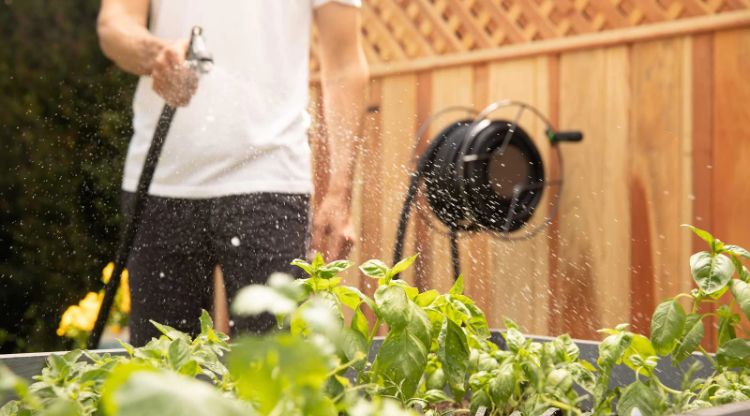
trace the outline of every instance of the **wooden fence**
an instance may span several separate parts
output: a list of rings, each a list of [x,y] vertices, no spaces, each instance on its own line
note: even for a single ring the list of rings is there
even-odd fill
[[[432,113],[450,105],[466,105],[479,109],[495,99],[510,98],[527,102],[541,109],[562,129],[581,129],[585,134],[584,143],[563,145],[565,184],[558,218],[544,234],[525,242],[507,243],[481,234],[463,237],[460,246],[468,294],[478,299],[494,327],[501,325],[504,315],[515,320],[528,332],[539,334],[569,333],[578,338],[597,338],[596,329],[630,321],[636,331],[647,332],[651,311],[660,300],[691,288],[688,257],[703,245],[679,224],[690,223],[713,231],[722,240],[750,247],[750,61],[750,11],[744,10],[622,29],[465,52],[459,55],[431,56],[374,65],[366,146],[357,177],[354,207],[359,240],[352,257],[357,260],[392,257],[398,215],[407,185],[416,127]],[[416,270],[407,277],[420,286],[446,290],[452,282],[448,241],[418,216],[410,228],[407,253],[420,252]],[[320,89],[315,83],[311,88],[313,114],[319,114]],[[350,282],[370,291],[369,283],[352,274]]]

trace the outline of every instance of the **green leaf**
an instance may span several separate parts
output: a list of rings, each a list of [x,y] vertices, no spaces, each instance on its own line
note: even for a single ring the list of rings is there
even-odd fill
[[[651,341],[656,351],[660,355],[665,356],[671,353],[677,345],[678,338],[682,333],[684,328],[686,317],[684,310],[681,305],[674,300],[669,300],[658,305],[653,315],[651,325]]]
[[[699,237],[708,243],[709,247],[713,247],[715,239],[709,232],[693,226],[688,224],[683,224],[682,226],[688,228]]]
[[[746,339],[737,338],[728,341],[719,347],[716,354],[716,358],[720,366],[735,368],[745,368],[750,366],[750,339]]]
[[[720,254],[713,255],[704,251],[695,254],[690,257],[691,274],[699,288],[705,293],[710,295],[723,289],[728,283],[735,271],[735,268],[732,262],[727,256]]]
[[[723,250],[723,252],[726,252],[736,256],[742,257],[746,259],[750,259],[750,252],[744,248],[737,245],[724,245]]]
[[[395,276],[401,273],[407,269],[413,264],[417,257],[416,253],[414,256],[403,259],[397,263],[392,268],[389,273],[391,277]]]
[[[496,377],[490,381],[490,391],[492,400],[496,405],[501,406],[508,402],[512,395],[515,389],[517,380],[511,364],[503,364],[497,372]]]
[[[617,332],[605,338],[599,346],[599,355],[597,359],[599,366],[606,369],[610,369],[620,362],[625,352],[632,342],[632,334],[627,332]]]
[[[414,302],[421,307],[426,307],[432,304],[439,295],[439,291],[432,289],[426,291],[419,294],[415,297]]]
[[[366,276],[374,278],[384,278],[388,271],[387,265],[380,260],[375,259],[371,259],[362,264],[359,268]]]
[[[170,343],[168,351],[168,359],[172,369],[179,370],[186,362],[189,358],[190,353],[190,349],[188,343],[183,339],[176,339]]]
[[[463,295],[464,289],[464,280],[463,275],[459,275],[450,290],[449,293],[453,295]]]
[[[750,285],[744,281],[736,279],[732,279],[729,284],[732,294],[743,312],[748,319],[750,319]]]
[[[642,415],[644,416],[661,414],[660,408],[661,398],[654,389],[649,387],[640,381],[636,382],[628,386],[623,392],[616,406],[618,415],[623,416],[629,416]]]
[[[169,326],[158,323],[152,320],[148,321],[157,328],[164,335],[171,340],[174,340],[180,338],[187,340],[190,338],[187,334],[173,328]]]
[[[351,324],[351,328],[356,331],[363,335],[365,338],[369,338],[370,330],[368,321],[361,308],[356,308]]]
[[[240,416],[257,414],[248,404],[223,396],[221,392],[204,382],[167,372],[157,373],[147,371],[132,372],[117,386],[116,390],[105,394],[105,407],[107,415],[128,416],[157,416],[175,414],[190,416]]]
[[[348,328],[344,328],[341,336],[340,345],[343,352],[349,362],[359,360],[352,366],[360,372],[364,367],[366,363],[365,357],[366,359],[369,349],[369,345],[367,339],[367,335],[364,335],[358,331]]]
[[[308,275],[312,275],[313,273],[313,269],[310,263],[302,259],[294,259],[290,264],[297,267],[301,269]]]
[[[733,313],[727,305],[723,305],[716,310],[719,316],[718,329],[718,334],[717,334],[719,345],[720,346],[728,341],[736,338],[736,334],[735,327],[738,322],[739,324],[739,316]]]
[[[567,362],[571,363],[577,361],[580,354],[580,349],[570,337],[569,335],[565,334],[555,338],[552,342],[553,347],[554,346],[558,356],[558,359],[563,362]]]
[[[316,253],[311,264],[311,267],[314,273],[321,267],[325,265],[325,261],[320,252],[316,252]]]
[[[202,309],[200,318],[201,329],[201,333],[207,333],[214,328],[213,320],[212,319],[209,313],[204,309]]]
[[[376,312],[379,317],[388,324],[391,330],[398,330],[405,327],[409,321],[411,308],[406,294],[403,288],[396,286],[381,286],[375,291]]]
[[[423,374],[427,361],[427,356],[431,342],[430,331],[430,322],[425,313],[414,305],[410,313],[411,317],[408,321],[408,325],[400,330],[390,330],[379,350],[373,365],[373,371],[376,377],[382,380],[385,385],[384,394],[397,396],[402,399],[408,399],[412,397]]]
[[[437,389],[432,389],[425,392],[421,398],[430,404],[434,404],[443,402],[447,402],[452,401],[443,390]]]
[[[332,290],[340,302],[344,305],[353,310],[357,309],[365,296],[357,289],[352,287],[346,286],[336,286]]]
[[[687,316],[684,334],[683,335],[673,355],[677,362],[681,362],[692,354],[698,347],[704,336],[704,325],[702,321],[702,316],[698,314],[692,314]]]
[[[325,279],[330,279],[336,276],[340,273],[349,268],[353,264],[347,260],[337,260],[323,266],[318,269],[318,277]]]
[[[301,402],[310,402],[311,406],[319,402],[320,396],[324,394],[323,388],[332,369],[332,362],[322,349],[303,338],[284,333],[262,338],[256,337],[247,337],[236,343],[227,360],[229,369],[239,398],[255,403],[260,413],[268,414],[283,401],[292,401],[301,406]]]
[[[469,348],[466,336],[462,329],[451,320],[444,318],[441,331],[438,337],[438,357],[447,378],[448,383],[455,395],[460,398],[466,390],[464,383],[469,362]]]
[[[518,329],[514,328],[508,328],[503,335],[509,350],[513,352],[517,352],[525,346],[526,339],[523,335]]]
[[[413,300],[419,295],[419,290],[414,287],[409,285],[406,281],[399,279],[391,280],[391,285],[398,286],[402,288],[406,292],[408,299]]]
[[[630,344],[623,355],[623,361],[630,369],[637,370],[641,363],[634,362],[635,356],[640,357],[640,360],[645,360],[648,358],[657,355],[651,341],[646,337],[639,334],[632,334],[632,339]],[[645,376],[649,373],[643,369],[639,372]]]

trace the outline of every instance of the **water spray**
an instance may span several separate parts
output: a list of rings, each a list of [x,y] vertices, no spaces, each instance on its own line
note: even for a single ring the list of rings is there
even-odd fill
[[[122,273],[126,266],[128,258],[132,249],[148,193],[160,155],[176,111],[175,107],[165,104],[159,117],[138,183],[130,217],[124,227],[115,260],[115,266],[111,277],[104,290],[104,294],[95,324],[88,339],[87,348],[94,349],[98,347],[104,329],[116,294],[119,287]],[[213,68],[213,59],[206,47],[201,26],[192,28],[189,44],[186,53],[186,64],[199,75],[208,73]]]

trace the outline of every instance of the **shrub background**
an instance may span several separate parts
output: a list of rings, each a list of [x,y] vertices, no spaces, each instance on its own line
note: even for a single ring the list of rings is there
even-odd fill
[[[100,52],[95,27],[99,0],[59,1],[31,0],[6,0],[0,3],[0,181],[0,353],[63,349],[68,345],[54,334],[60,315],[69,304],[76,302],[89,290],[98,290],[101,268],[114,257],[119,223],[119,187],[124,155],[130,135],[131,100],[136,79],[116,69]]]

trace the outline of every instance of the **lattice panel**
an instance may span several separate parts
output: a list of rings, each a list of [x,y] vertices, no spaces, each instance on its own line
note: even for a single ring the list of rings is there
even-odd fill
[[[366,55],[371,64],[405,61],[435,55],[444,55],[515,44],[629,27],[750,8],[750,0],[363,0],[362,16]],[[316,72],[319,66],[313,49],[311,71]]]

